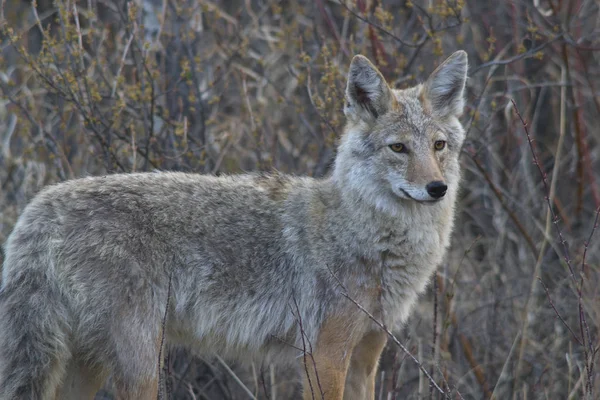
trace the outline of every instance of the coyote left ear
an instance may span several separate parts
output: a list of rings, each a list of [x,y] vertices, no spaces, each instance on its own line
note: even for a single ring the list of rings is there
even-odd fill
[[[393,96],[391,91],[384,77],[374,65],[365,57],[361,55],[356,55],[352,60],[349,70],[346,91],[346,103],[344,109],[344,113],[348,118],[352,118],[356,117],[366,122],[371,122],[388,111],[390,107]]]
[[[450,116],[461,116],[464,106],[464,91],[467,78],[468,61],[466,52],[461,50],[454,53],[439,66],[430,76],[424,86],[422,95],[425,101],[426,105],[434,115],[442,118]]]

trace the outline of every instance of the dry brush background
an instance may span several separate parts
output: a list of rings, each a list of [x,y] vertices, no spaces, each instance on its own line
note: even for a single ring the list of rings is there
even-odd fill
[[[46,1],[3,0],[1,17],[0,106],[0,243],[4,243],[22,208],[42,186],[81,176],[133,171],[176,170],[218,174],[271,169],[320,177],[328,173],[343,126],[342,104],[346,70],[352,55],[360,53],[372,59],[395,87],[404,88],[421,81],[451,52],[464,48],[471,58],[467,106],[463,121],[469,133],[461,156],[465,172],[459,215],[449,255],[407,325],[395,335],[431,374],[448,396],[433,391],[425,375],[395,343],[384,352],[377,390],[377,399],[455,398],[474,399],[588,399],[600,397],[598,354],[600,331],[600,232],[593,233],[600,205],[600,18],[598,2],[583,0],[411,1],[393,0],[212,0],[118,0]],[[299,395],[295,375],[259,364],[248,367],[192,357],[184,351],[170,349],[165,369],[165,394],[172,399],[240,399],[255,398],[286,399]],[[98,398],[110,398],[110,385]]]

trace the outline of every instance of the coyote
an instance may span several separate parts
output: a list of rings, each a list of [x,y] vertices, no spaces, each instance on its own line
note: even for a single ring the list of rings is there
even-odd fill
[[[376,67],[366,57],[355,55],[349,67],[344,112],[348,120],[330,176],[320,179],[279,174],[250,174],[219,177],[173,172],[122,174],[73,180],[45,188],[25,209],[7,241],[0,294],[0,399],[90,399],[111,375],[120,399],[151,399],[157,396],[162,342],[187,347],[202,354],[271,363],[297,369],[303,376],[303,398],[373,400],[378,360],[388,338],[368,314],[390,327],[403,323],[448,248],[460,178],[459,154],[465,133],[458,119],[463,109],[468,55],[460,50],[449,57],[424,83],[406,90],[392,90]]]

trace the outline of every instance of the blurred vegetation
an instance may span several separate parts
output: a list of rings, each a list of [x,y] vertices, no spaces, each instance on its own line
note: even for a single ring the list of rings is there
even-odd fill
[[[460,209],[450,253],[410,320],[396,335],[452,398],[545,399],[590,399],[599,397],[598,351],[600,322],[600,233],[592,234],[600,204],[600,23],[598,2],[582,0],[482,1],[323,0],[305,1],[265,0],[134,0],[41,1],[3,0],[1,20],[0,106],[0,243],[4,242],[25,205],[42,186],[81,176],[133,171],[176,170],[216,174],[275,169],[288,173],[321,177],[328,173],[344,123],[342,109],[346,70],[353,54],[366,54],[397,89],[420,83],[451,52],[465,48],[471,61],[467,108],[463,120],[468,133],[462,156],[465,173]],[[170,350],[166,364],[165,389],[170,399],[248,399],[238,379],[258,398],[287,399],[298,395],[297,375],[262,365],[244,366],[195,358],[181,350]],[[412,360],[391,343],[383,356],[377,391],[378,399],[439,398]],[[97,397],[110,398],[110,387]]]

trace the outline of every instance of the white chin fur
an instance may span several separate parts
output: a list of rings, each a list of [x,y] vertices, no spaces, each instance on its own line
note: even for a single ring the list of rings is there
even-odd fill
[[[408,184],[408,182],[401,180],[399,183],[397,178],[394,182],[390,182],[394,194],[400,198],[408,200],[412,200],[418,202],[423,202],[427,203],[431,202],[436,203],[439,199],[434,198],[429,195],[425,188],[417,188]]]
[[[419,202],[436,202],[440,200],[432,197],[428,194],[426,190],[422,190],[408,187],[406,188],[398,187],[393,191],[400,197],[406,199],[413,200]]]

